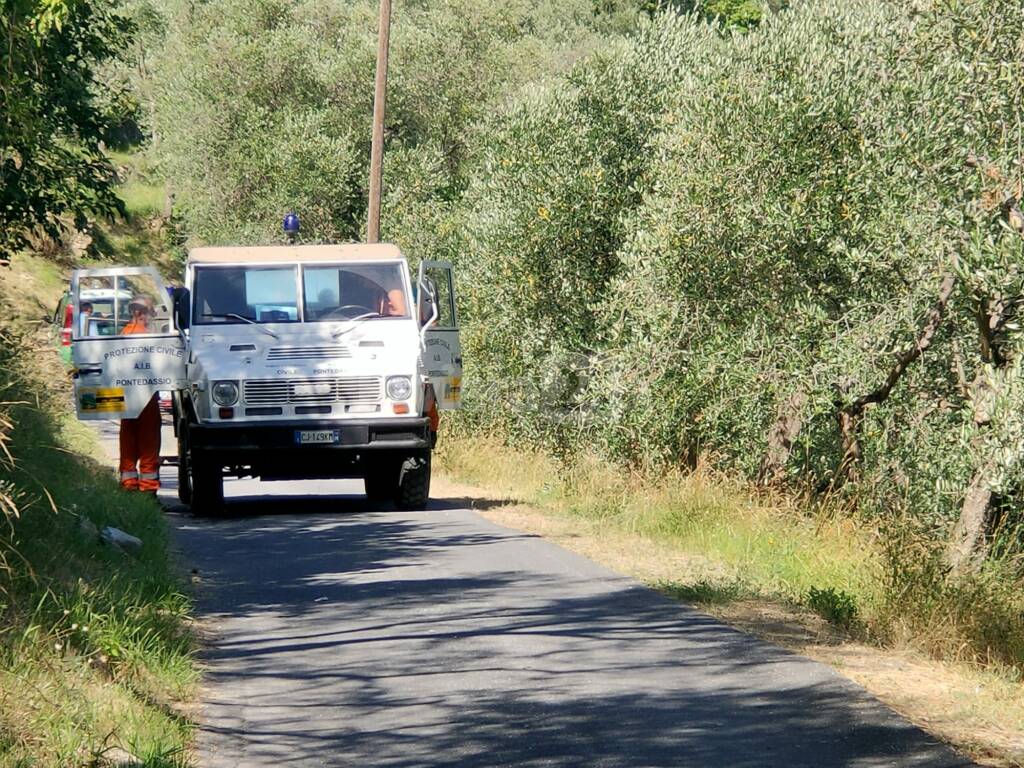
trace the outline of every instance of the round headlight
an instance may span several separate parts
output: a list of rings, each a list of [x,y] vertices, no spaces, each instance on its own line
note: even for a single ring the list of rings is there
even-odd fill
[[[212,389],[212,396],[215,403],[221,406],[231,406],[237,402],[239,392],[238,387],[233,381],[221,381],[214,383]]]
[[[390,377],[387,381],[386,389],[388,397],[393,400],[407,400],[411,396],[412,390],[410,378],[405,376],[398,376],[396,377]]]

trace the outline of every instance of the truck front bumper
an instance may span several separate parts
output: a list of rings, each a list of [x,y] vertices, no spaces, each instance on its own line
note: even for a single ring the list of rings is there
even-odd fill
[[[192,449],[204,452],[230,454],[240,458],[246,454],[266,453],[315,454],[325,451],[395,451],[431,449],[432,441],[428,417],[401,419],[353,420],[300,420],[265,423],[223,422],[212,424],[192,424],[189,429],[189,442]],[[300,444],[299,436],[302,432],[336,432],[336,439],[330,443]]]

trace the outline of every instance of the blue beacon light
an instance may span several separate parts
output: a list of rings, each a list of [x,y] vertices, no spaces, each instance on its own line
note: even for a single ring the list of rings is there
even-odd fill
[[[300,221],[298,215],[293,212],[291,212],[284,217],[283,224],[283,229],[290,242],[295,240],[300,230]]]

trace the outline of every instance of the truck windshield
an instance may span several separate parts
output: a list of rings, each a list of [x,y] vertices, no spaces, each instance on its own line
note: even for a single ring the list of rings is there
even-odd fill
[[[302,267],[303,281],[305,320],[309,322],[341,321],[355,319],[396,318],[409,318],[409,307],[400,264],[369,264],[347,263],[336,265],[308,265]]]
[[[194,324],[285,323],[299,321],[296,275],[296,267],[211,267],[196,267],[193,288]]]

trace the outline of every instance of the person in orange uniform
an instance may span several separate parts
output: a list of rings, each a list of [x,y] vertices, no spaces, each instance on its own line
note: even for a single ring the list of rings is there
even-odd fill
[[[159,476],[160,460],[161,420],[157,395],[155,394],[136,419],[121,419],[119,440],[120,456],[120,485],[125,489],[156,493],[160,486]],[[150,333],[149,322],[155,313],[153,300],[147,296],[141,295],[133,298],[129,305],[131,319],[122,331],[123,335]]]

